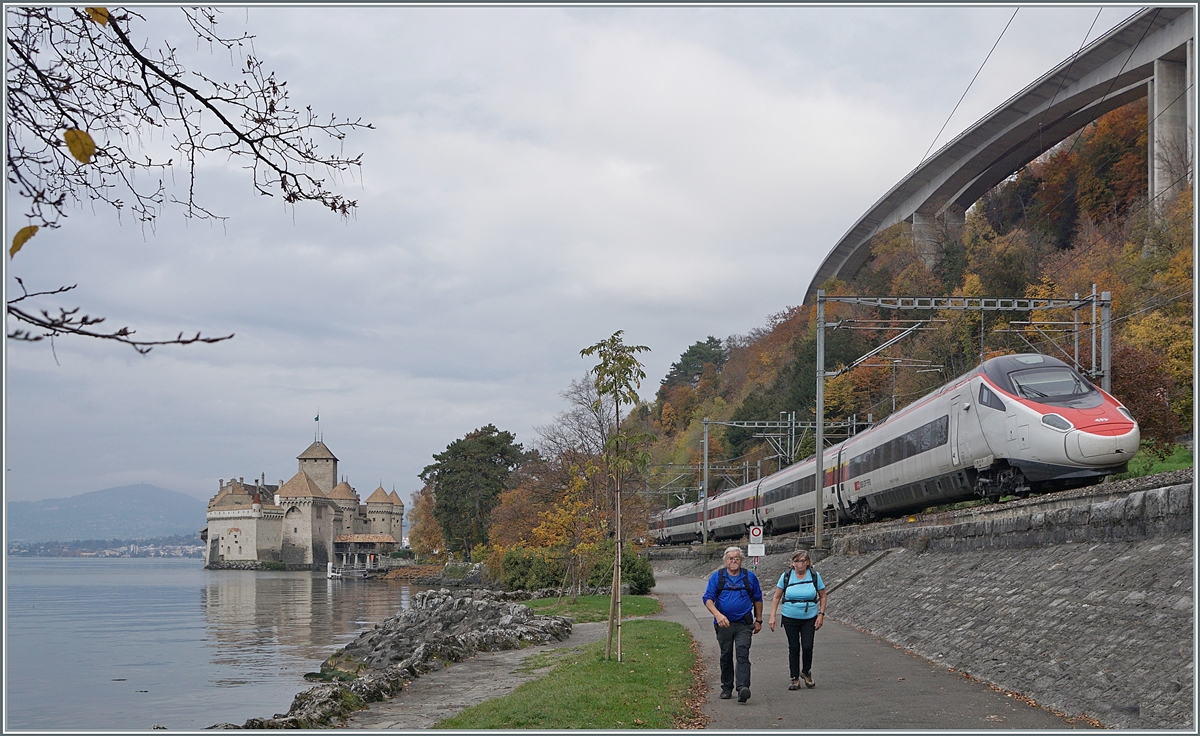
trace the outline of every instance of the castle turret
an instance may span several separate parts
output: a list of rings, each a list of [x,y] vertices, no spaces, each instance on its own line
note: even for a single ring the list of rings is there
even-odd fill
[[[328,448],[319,440],[308,447],[301,455],[297,456],[298,462],[298,471],[307,474],[316,484],[319,489],[326,495],[331,493],[337,481],[337,466],[338,460]]]

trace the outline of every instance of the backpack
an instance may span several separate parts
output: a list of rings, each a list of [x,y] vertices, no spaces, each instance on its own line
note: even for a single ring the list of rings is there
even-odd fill
[[[785,585],[784,590],[783,602],[798,603],[810,603],[819,604],[819,590],[816,585],[820,580],[819,575],[816,570],[809,568],[809,580],[793,580],[796,576],[794,569],[788,569],[788,578],[789,582]],[[807,600],[789,600],[787,597],[787,591],[792,585],[812,584],[813,588],[814,597],[811,601]]]
[[[724,567],[718,570],[718,579],[715,597],[719,598],[726,585],[726,581],[728,578],[728,574]],[[741,587],[731,587],[730,590],[741,590],[746,591],[749,595],[749,590],[747,586],[748,579],[748,575],[743,572],[743,581]]]

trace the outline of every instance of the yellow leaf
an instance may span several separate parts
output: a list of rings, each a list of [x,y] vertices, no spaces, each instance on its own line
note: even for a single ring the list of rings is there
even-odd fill
[[[89,7],[84,9],[94,22],[103,26],[107,24],[109,20],[109,14],[105,7]]]
[[[64,132],[64,138],[71,153],[76,159],[82,163],[89,163],[92,156],[94,155],[96,147],[92,137],[85,131],[77,129],[70,129]]]
[[[9,252],[11,259],[18,252],[29,239],[35,235],[39,228],[38,226],[32,225],[21,228],[14,237],[12,245]]]

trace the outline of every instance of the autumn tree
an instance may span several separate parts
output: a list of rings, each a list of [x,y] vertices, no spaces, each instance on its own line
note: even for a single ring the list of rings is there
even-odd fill
[[[487,542],[491,511],[498,501],[500,493],[509,488],[513,473],[521,464],[524,449],[515,440],[515,435],[489,424],[451,443],[444,452],[434,455],[435,462],[425,467],[419,477],[433,489],[434,499],[433,513],[441,528],[449,551],[462,551],[470,560],[474,547]]]
[[[621,530],[621,475],[636,466],[644,467],[650,456],[638,447],[648,439],[645,433],[635,433],[621,428],[621,404],[634,405],[640,402],[637,391],[646,375],[642,364],[637,360],[636,355],[650,350],[647,346],[623,344],[623,330],[619,330],[610,337],[580,351],[581,357],[596,356],[599,362],[590,372],[599,397],[595,403],[596,408],[602,407],[602,397],[608,397],[615,405],[616,430],[606,442],[605,451],[606,464],[614,484],[616,548],[606,651],[606,659],[610,658],[614,628],[617,635],[617,660],[622,661],[620,636],[621,618],[620,586],[622,537]]]
[[[223,220],[196,197],[198,165],[208,156],[233,161],[250,172],[251,190],[293,204],[310,201],[345,217],[357,204],[332,190],[319,172],[336,175],[359,169],[361,157],[321,152],[315,139],[324,138],[340,145],[350,131],[372,127],[357,120],[320,119],[311,108],[297,109],[290,101],[285,81],[279,80],[250,52],[253,35],[225,35],[218,30],[219,9],[185,8],[181,13],[198,45],[224,50],[236,63],[232,82],[183,65],[172,45],[147,42],[144,15],[128,8],[36,7],[7,6],[6,13],[6,172],[9,197],[25,204],[24,222],[11,239],[10,258],[47,236],[32,240],[41,230],[58,228],[73,208],[108,209],[144,225],[153,223],[167,205],[178,206],[185,218]],[[60,335],[84,336],[126,344],[145,354],[155,345],[220,341],[231,337],[179,336],[160,340],[141,339],[130,327],[104,328],[105,318],[88,315],[78,306],[64,307],[56,299],[77,286],[27,286],[16,277],[21,294],[7,300],[7,315],[23,326],[9,330],[8,338],[30,342]],[[164,182],[179,172],[184,186],[168,189]],[[162,147],[150,143],[154,138],[168,142]]]
[[[446,547],[440,526],[433,512],[435,502],[433,489],[427,485],[413,495],[413,506],[409,514],[410,525],[409,544],[414,553],[419,559],[432,560],[442,560],[445,556]]]

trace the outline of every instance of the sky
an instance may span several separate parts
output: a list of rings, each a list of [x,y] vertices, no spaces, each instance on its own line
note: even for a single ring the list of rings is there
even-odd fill
[[[208,500],[223,477],[289,479],[318,428],[344,476],[364,499],[378,484],[397,491],[410,509],[422,469],[451,442],[490,422],[531,447],[537,430],[567,408],[560,393],[594,366],[579,351],[623,329],[627,343],[649,346],[641,395],[649,401],[672,363],[698,339],[746,334],[800,301],[817,267],[844,232],[923,158],[1137,9],[1107,6],[973,6],[928,7],[224,7],[221,30],[255,34],[253,52],[288,85],[293,105],[371,122],[376,129],[349,134],[341,150],[363,156],[362,172],[335,185],[359,206],[350,218],[257,195],[240,162],[209,158],[201,168],[197,198],[225,221],[201,223],[168,206],[150,229],[91,204],[76,207],[59,230],[44,230],[5,266],[9,299],[20,276],[32,290],[78,283],[73,303],[149,340],[181,332],[237,336],[218,344],[158,347],[145,357],[122,345],[72,337],[5,345],[5,497],[16,502],[52,498],[145,482]],[[178,9],[149,9],[134,31],[153,45],[169,39],[193,67],[227,79],[237,73],[229,58],[189,43]],[[11,190],[6,203],[6,238],[26,223]]]

